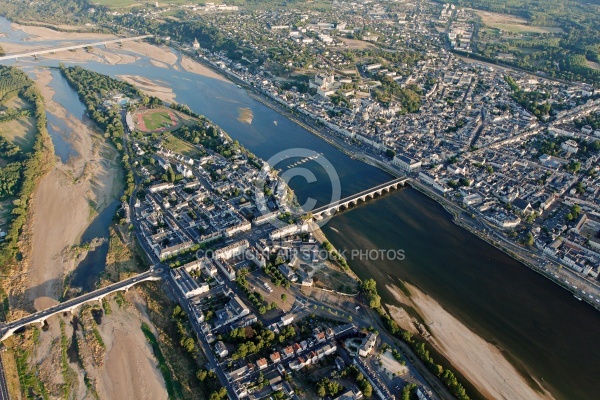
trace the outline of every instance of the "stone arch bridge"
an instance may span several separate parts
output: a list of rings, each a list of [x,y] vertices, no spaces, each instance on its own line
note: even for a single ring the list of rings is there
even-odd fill
[[[358,205],[359,202],[364,202],[375,197],[389,192],[405,185],[411,178],[401,177],[369,189],[316,209],[311,212],[312,216],[317,220],[332,216],[336,213],[343,209],[346,209],[352,206]]]

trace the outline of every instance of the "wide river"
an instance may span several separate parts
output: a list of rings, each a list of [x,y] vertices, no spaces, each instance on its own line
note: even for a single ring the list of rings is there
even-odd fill
[[[600,315],[592,308],[465,230],[453,224],[448,213],[438,204],[410,187],[335,216],[323,230],[336,247],[348,249],[404,249],[405,261],[354,261],[351,266],[361,278],[374,277],[386,302],[395,303],[394,297],[385,290],[385,285],[398,280],[410,282],[432,297],[448,311],[480,336],[500,347],[539,381],[543,380],[556,397],[562,399],[597,399],[600,393]],[[318,158],[300,165],[314,173],[317,182],[309,183],[302,177],[293,178],[290,183],[302,203],[311,196],[322,205],[330,200],[332,193],[330,176],[339,176],[342,198],[391,179],[388,174],[349,157],[294,123],[249,96],[234,84],[178,70],[158,68],[142,58],[133,64],[111,66],[93,62],[85,62],[76,64],[109,75],[138,75],[160,82],[174,91],[177,102],[187,104],[195,111],[208,117],[256,155],[266,160],[275,154],[295,148],[309,149],[322,155]],[[41,66],[56,66],[59,62],[45,59],[40,61],[20,61],[18,65],[26,69]],[[14,36],[5,20],[0,19],[0,33],[8,34],[2,40],[22,40],[21,34]],[[251,124],[238,121],[240,109],[250,109],[253,115]],[[284,172],[294,159],[275,166]],[[329,161],[332,167],[323,167],[323,160]]]

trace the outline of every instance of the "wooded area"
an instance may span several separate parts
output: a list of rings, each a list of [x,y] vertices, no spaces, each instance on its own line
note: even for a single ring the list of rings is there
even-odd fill
[[[550,0],[534,2],[523,0],[451,0],[443,2],[453,3],[462,7],[469,7],[474,9],[515,16],[525,19],[530,26],[554,28],[559,30],[554,33],[529,32],[513,33],[496,29],[486,29],[484,24],[478,27],[474,52],[493,61],[500,53],[510,53],[515,55],[515,61],[502,61],[530,71],[542,71],[553,77],[569,80],[581,80],[600,85],[600,70],[589,67],[588,62],[598,62],[600,58],[600,22],[599,0],[576,0],[572,1]]]
[[[52,166],[54,162],[54,149],[46,128],[46,117],[43,99],[39,91],[32,80],[24,72],[12,67],[0,66],[0,105],[18,95],[33,105],[33,115],[36,125],[35,143],[31,152],[25,153],[2,137],[0,143],[0,157],[6,164],[0,170],[0,198],[14,198],[7,235],[0,246],[0,264],[7,267],[14,261],[20,251],[18,241],[29,212],[29,207],[32,195],[39,180]]]

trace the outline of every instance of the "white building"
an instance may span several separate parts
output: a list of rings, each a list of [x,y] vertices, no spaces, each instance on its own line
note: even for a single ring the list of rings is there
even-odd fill
[[[578,144],[574,140],[570,139],[561,144],[561,148],[571,154],[573,154],[577,153],[578,149]]]
[[[190,273],[183,267],[171,270],[171,273],[176,284],[179,289],[186,298],[190,298],[199,295],[203,293],[208,292],[209,288],[208,283],[204,282],[200,283],[190,275]]]
[[[225,345],[222,341],[218,341],[215,346],[215,352],[218,356],[222,358],[228,355],[228,351]]]
[[[463,199],[463,204],[467,206],[476,205],[480,204],[483,202],[483,198],[478,194],[470,194],[472,195],[465,196]]]
[[[280,326],[286,326],[292,323],[294,319],[294,315],[292,314],[287,314],[281,317],[281,319]]]
[[[421,167],[421,161],[414,160],[408,157],[401,155],[395,155],[392,161],[393,164],[398,166],[405,171],[410,173],[418,171]]]
[[[376,344],[377,336],[375,333],[370,333],[365,342],[359,349],[359,355],[363,357],[367,357],[371,352]]]

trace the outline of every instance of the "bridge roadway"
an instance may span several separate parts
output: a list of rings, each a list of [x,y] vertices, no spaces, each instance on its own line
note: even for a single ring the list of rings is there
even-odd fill
[[[342,207],[347,208],[351,205],[357,205],[359,201],[365,201],[370,198],[372,199],[376,195],[380,195],[384,193],[389,193],[392,189],[396,189],[400,186],[402,186],[411,179],[406,177],[401,177],[366,190],[350,196],[314,210],[310,213],[317,219],[323,216],[330,216],[339,211]]]
[[[0,61],[28,57],[33,57],[45,54],[49,54],[58,52],[63,51],[72,50],[89,47],[105,45],[130,41],[134,41],[143,39],[155,36],[153,35],[141,35],[143,36],[129,37],[119,38],[105,41],[82,44],[74,45],[70,46],[60,47],[49,49],[41,49],[28,52],[18,53],[14,53],[6,55],[0,57]]]
[[[163,268],[153,269],[97,290],[90,292],[56,305],[14,321],[8,322],[0,325],[0,342],[11,336],[16,331],[28,325],[36,323],[43,324],[46,319],[53,315],[63,312],[71,312],[81,305],[88,302],[95,301],[100,301],[106,296],[114,292],[121,291],[126,291],[131,287],[141,282],[160,280],[165,272]]]

